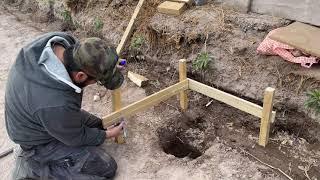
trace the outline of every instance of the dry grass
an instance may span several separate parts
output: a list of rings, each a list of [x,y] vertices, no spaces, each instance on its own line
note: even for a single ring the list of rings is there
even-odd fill
[[[88,0],[65,0],[65,3],[68,8],[71,8],[69,9],[73,12],[78,12],[82,10],[87,6]]]

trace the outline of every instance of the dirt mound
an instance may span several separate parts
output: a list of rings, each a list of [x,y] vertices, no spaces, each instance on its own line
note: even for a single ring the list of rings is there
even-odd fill
[[[261,105],[264,89],[269,86],[276,88],[276,103],[277,113],[276,122],[272,128],[270,142],[267,148],[257,147],[257,142],[260,120],[214,100],[209,107],[205,106],[211,99],[193,93],[189,95],[190,109],[186,114],[179,113],[178,102],[175,100],[160,104],[151,111],[138,113],[129,126],[129,140],[128,146],[120,146],[116,145],[112,148],[114,157],[119,159],[121,177],[133,177],[139,179],[153,178],[158,179],[166,179],[174,177],[213,179],[231,178],[254,179],[281,179],[276,172],[263,166],[245,152],[249,152],[263,161],[283,170],[295,179],[304,179],[305,175],[301,168],[308,168],[310,177],[320,177],[319,166],[319,125],[300,111],[306,112],[303,105],[306,98],[305,94],[308,90],[320,87],[319,81],[307,76],[296,75],[294,72],[302,68],[298,65],[293,65],[277,57],[269,57],[258,55],[255,50],[270,29],[288,24],[287,20],[254,14],[240,14],[214,6],[210,4],[202,7],[192,7],[179,17],[168,16],[156,13],[157,0],[147,1],[146,7],[138,19],[138,25],[133,36],[141,36],[147,40],[140,50],[141,56],[150,55],[145,61],[131,61],[128,68],[145,76],[151,80],[150,85],[147,89],[148,94],[156,92],[176,82],[178,74],[175,68],[178,59],[188,58],[188,77],[198,80]],[[85,7],[75,14],[71,14],[77,28],[74,33],[81,37],[93,35],[89,33],[94,28],[98,19],[104,24],[100,33],[115,44],[119,42],[132,14],[138,0],[114,0],[112,1],[89,1]],[[194,70],[191,64],[199,52],[207,52],[212,57],[212,61],[205,73]],[[97,103],[92,102],[92,96],[84,99],[87,103],[84,107],[101,115],[106,114],[106,106],[110,107],[110,96],[108,95]],[[56,16],[60,16],[64,10],[61,2],[56,2],[54,6]],[[45,1],[39,1],[39,9],[47,9],[36,13],[48,12],[50,5]],[[88,95],[93,95],[97,90],[92,88]],[[126,99],[134,93],[130,93],[124,95]],[[200,109],[200,113],[195,113],[196,109]]]
[[[273,29],[287,25],[291,22],[290,21],[282,18],[274,17],[267,15],[256,14],[254,13],[247,14],[232,12],[234,13],[230,13],[225,17],[227,22],[229,22],[241,28],[241,30],[245,32],[248,31],[253,30],[258,31],[267,32]]]
[[[306,99],[306,93],[311,90],[320,87],[320,81],[314,78],[296,74],[302,67],[297,64],[292,64],[276,56],[265,56],[257,54],[256,49],[269,31],[275,28],[287,25],[290,21],[265,15],[251,14],[240,14],[229,10],[225,10],[212,5],[208,5],[203,7],[190,9],[180,16],[174,17],[161,14],[156,14],[151,20],[149,25],[156,43],[151,43],[154,50],[147,53],[166,62],[175,62],[179,59],[186,58],[191,62],[196,59],[199,52],[207,52],[212,58],[208,68],[205,73],[196,71],[192,67],[190,62],[189,66],[189,72],[192,72],[191,77],[232,93],[238,96],[242,96],[257,102],[261,104],[263,97],[264,91],[267,86],[276,88],[275,107],[280,111],[285,111],[289,110],[303,112],[316,119],[320,123],[320,118],[315,118],[313,113],[308,110],[303,106]]]
[[[167,41],[175,43],[177,48],[182,45],[188,45],[199,42],[199,41],[203,43],[205,40],[207,35],[213,36],[219,38],[222,34],[230,32],[237,28],[239,28],[245,32],[249,30],[268,31],[274,28],[283,26],[289,22],[286,20],[269,16],[264,15],[250,14],[240,14],[229,10],[225,10],[220,7],[212,5],[209,5],[203,8],[193,8],[187,11],[180,16],[176,17],[162,14],[158,13],[151,18],[149,26],[158,34],[158,37],[165,37]]]

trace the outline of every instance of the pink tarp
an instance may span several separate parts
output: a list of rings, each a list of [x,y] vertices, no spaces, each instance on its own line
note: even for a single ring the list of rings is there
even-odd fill
[[[309,56],[300,52],[294,48],[286,44],[281,43],[276,41],[269,38],[271,34],[275,32],[278,29],[274,29],[276,30],[271,31],[257,49],[258,53],[268,55],[277,55],[290,62],[302,64],[300,65],[307,68],[310,68],[313,64],[318,63],[319,59],[316,57]]]

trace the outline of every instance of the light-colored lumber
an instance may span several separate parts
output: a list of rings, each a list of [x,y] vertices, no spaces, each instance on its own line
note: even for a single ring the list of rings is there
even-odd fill
[[[118,54],[119,55],[120,55],[122,51],[124,46],[131,34],[133,29],[133,26],[138,15],[143,5],[145,0],[139,0],[138,4],[135,9],[130,21],[118,46],[116,50]]]
[[[217,100],[225,103],[231,106],[243,111],[260,118],[262,117],[262,107],[253,103],[240,98],[222,91],[193,80],[188,78],[189,82],[189,88],[194,91],[198,92],[202,94]],[[275,117],[275,112],[272,112],[272,117]]]
[[[164,2],[158,6],[157,10],[161,13],[172,15],[179,15],[185,10],[187,6],[186,7],[186,3],[174,2],[168,1],[166,1]]]
[[[115,142],[119,144],[124,144],[126,142],[124,132],[122,132],[119,136],[115,137]]]
[[[259,141],[259,145],[264,146],[264,147],[267,145],[269,137],[270,126],[271,122],[272,113],[274,96],[275,92],[275,89],[273,88],[268,87],[265,91],[263,103],[263,108],[261,121],[260,130]]]
[[[112,110],[113,112],[118,110],[121,109],[121,92],[120,88],[118,89],[116,89],[112,91]]]
[[[121,92],[120,87],[119,89],[113,90],[112,93],[112,111],[114,112],[120,109],[121,109]],[[115,138],[115,142],[119,144],[124,144],[125,142],[124,134],[122,132],[122,134],[116,137]]]
[[[287,44],[306,53],[310,54],[317,57],[320,57],[320,28],[316,27],[306,24],[298,22],[296,22],[288,26],[280,28],[274,33],[270,36],[271,39]]]
[[[134,73],[130,71],[128,73],[128,78],[138,86],[141,87],[145,86],[148,82],[148,79],[145,77],[136,73]]]
[[[175,2],[185,3],[189,5],[191,5],[193,2],[193,0],[169,0]]]
[[[138,5],[137,5],[126,29],[118,46],[116,50],[118,55],[120,56],[124,46],[130,36],[132,32],[134,23],[143,5],[144,1],[145,0],[139,0]],[[117,89],[112,92],[112,105],[113,111],[115,111],[121,109],[121,93],[120,89]],[[124,134],[121,135],[115,138],[116,142],[120,144],[125,143]]]
[[[184,81],[178,83],[160,91],[154,94],[134,103],[125,107],[118,111],[114,112],[107,116],[103,117],[103,125],[105,128],[120,121],[121,116],[122,117],[127,117],[137,112],[142,111],[169,98],[175,95],[179,94],[180,91],[187,90],[188,88],[188,80],[184,80]]]
[[[182,59],[180,60],[179,61],[179,81],[181,82],[187,79],[187,70],[186,59]],[[181,91],[180,94],[180,104],[182,111],[185,111],[188,107],[188,101],[187,90],[183,91]]]

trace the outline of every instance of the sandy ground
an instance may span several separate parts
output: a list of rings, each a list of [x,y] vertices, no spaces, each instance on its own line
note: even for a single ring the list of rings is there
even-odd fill
[[[20,48],[31,40],[38,35],[42,33],[32,28],[28,27],[21,23],[17,21],[15,17],[11,15],[4,13],[0,8],[0,47],[1,51],[0,56],[1,61],[0,62],[0,123],[0,152],[2,152],[12,147],[13,147],[13,143],[9,140],[6,132],[4,120],[4,104],[5,86],[9,69],[15,58]],[[13,164],[13,156],[12,154],[0,160],[0,172],[1,176],[0,179],[9,179],[9,175]]]
[[[187,179],[282,179],[279,175],[257,162],[252,161],[235,150],[225,145],[217,139],[210,146],[201,157],[194,159],[185,158],[181,159],[175,157],[164,153],[159,145],[159,140],[156,134],[157,128],[162,126],[169,119],[163,119],[160,113],[155,113],[151,107],[149,110],[137,114],[128,120],[128,135],[127,143],[123,145],[118,145],[110,141],[104,142],[103,147],[106,151],[113,155],[118,163],[119,169],[116,179],[166,179],[170,180]],[[1,49],[0,84],[1,119],[0,130],[0,152],[12,147],[13,143],[9,141],[5,130],[3,113],[4,107],[4,93],[8,70],[14,59],[19,49],[29,41],[41,33],[33,28],[29,27],[15,19],[15,17],[0,11],[0,45]],[[87,88],[84,98],[83,108],[97,115],[102,116],[110,111],[110,93],[95,85]],[[128,104],[146,96],[144,90],[137,88],[131,83],[126,83],[123,88],[123,98],[124,104]],[[12,154],[0,160],[0,179],[9,179],[9,175],[13,164],[13,156]],[[168,117],[174,117],[178,114],[176,109],[169,106],[164,113]],[[102,97],[100,101],[94,102],[92,96],[98,92]]]

